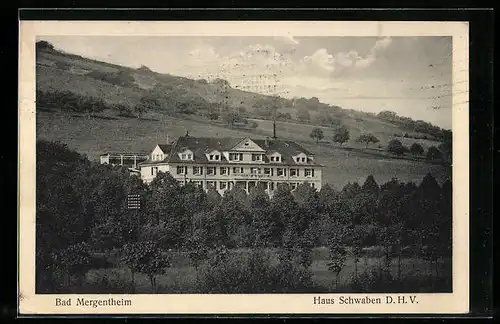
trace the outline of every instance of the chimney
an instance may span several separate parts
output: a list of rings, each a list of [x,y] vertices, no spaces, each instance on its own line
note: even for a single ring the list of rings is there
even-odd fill
[[[269,147],[269,136],[266,136],[265,139],[265,146],[268,147]]]
[[[273,139],[276,139],[276,123],[274,118],[273,121]]]
[[[166,140],[166,144],[169,144],[169,136],[167,133]]]

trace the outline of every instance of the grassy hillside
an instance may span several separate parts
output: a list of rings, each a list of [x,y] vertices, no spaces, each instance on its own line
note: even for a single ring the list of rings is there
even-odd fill
[[[260,136],[272,135],[272,121],[258,118],[251,118],[258,126],[252,130],[231,129],[221,122],[208,120],[204,114],[183,115],[175,112],[175,104],[196,102],[200,108],[205,102],[212,103],[224,102],[235,109],[243,109],[248,117],[255,117],[258,104],[271,102],[268,96],[228,88],[223,82],[208,82],[204,80],[195,80],[153,72],[146,68],[133,69],[52,51],[38,51],[37,56],[37,91],[70,91],[81,95],[99,98],[110,104],[136,105],[142,97],[154,94],[158,96],[162,104],[161,109],[148,112],[142,119],[119,117],[115,111],[107,111],[89,119],[82,114],[43,110],[37,107],[37,138],[61,141],[92,159],[97,159],[98,155],[108,150],[151,150],[156,143],[164,143],[168,136],[172,139],[185,134],[187,129],[192,136],[226,137],[231,136]],[[331,143],[333,128],[323,127],[325,137],[319,145],[308,136],[315,125],[289,120],[276,122],[278,137],[298,141],[317,155],[317,161],[325,165],[324,180],[339,188],[349,181],[364,181],[367,175],[373,174],[378,182],[384,182],[396,177],[404,181],[419,181],[429,172],[440,181],[449,176],[450,168],[442,165],[432,164],[418,160],[395,158],[386,152],[387,143],[397,134],[403,134],[408,130],[372,115],[360,112],[344,110],[338,107],[330,107],[333,116],[342,124],[348,127],[352,139],[345,144],[345,149]],[[308,107],[312,120],[323,110],[327,109],[324,104],[319,103],[315,106],[310,106],[310,100],[302,99],[293,101],[279,98],[279,112],[294,115],[301,102]],[[353,140],[363,133],[373,133],[381,141],[369,149],[364,149]],[[397,138],[408,146],[417,141],[425,148],[440,145],[436,140],[425,139]]]

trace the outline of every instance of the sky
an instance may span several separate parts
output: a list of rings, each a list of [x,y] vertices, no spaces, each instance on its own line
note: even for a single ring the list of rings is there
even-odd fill
[[[452,37],[341,37],[337,36],[319,37],[256,37],[134,36],[51,36],[39,38],[49,41],[58,49],[90,58],[135,68],[144,65],[157,72],[199,79],[225,78],[235,88],[290,98],[297,97],[316,97],[322,102],[344,108],[376,113],[385,110],[392,110],[400,115],[426,121],[451,130],[452,80]]]

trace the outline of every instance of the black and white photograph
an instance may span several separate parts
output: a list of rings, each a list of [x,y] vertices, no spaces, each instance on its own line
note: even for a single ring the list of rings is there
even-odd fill
[[[378,30],[379,35],[274,35],[270,29],[269,35],[110,35],[57,34],[37,35],[33,44],[35,149],[34,210],[34,295],[74,295],[79,298],[54,298],[52,306],[71,307],[131,306],[122,297],[91,299],[85,295],[175,295],[308,294],[309,305],[389,303],[381,294],[405,294],[409,305],[414,294],[452,294],[454,290],[454,221],[455,176],[452,143],[457,131],[453,126],[455,110],[467,109],[467,77],[459,79],[468,63],[455,58],[453,35],[393,35]]]

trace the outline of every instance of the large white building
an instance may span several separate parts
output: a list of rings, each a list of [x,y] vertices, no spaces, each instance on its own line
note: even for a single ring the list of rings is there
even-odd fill
[[[305,182],[320,191],[322,183],[322,165],[315,162],[313,154],[295,142],[272,139],[230,138],[209,138],[191,137],[186,135],[178,138],[173,144],[157,144],[146,161],[139,163],[141,177],[144,182],[150,183],[159,171],[168,172],[182,184],[192,182],[206,190],[212,185],[221,194],[235,186],[239,186],[248,192],[252,186],[259,184],[264,185],[267,192],[271,195],[279,183],[288,183],[293,190],[300,184]]]

